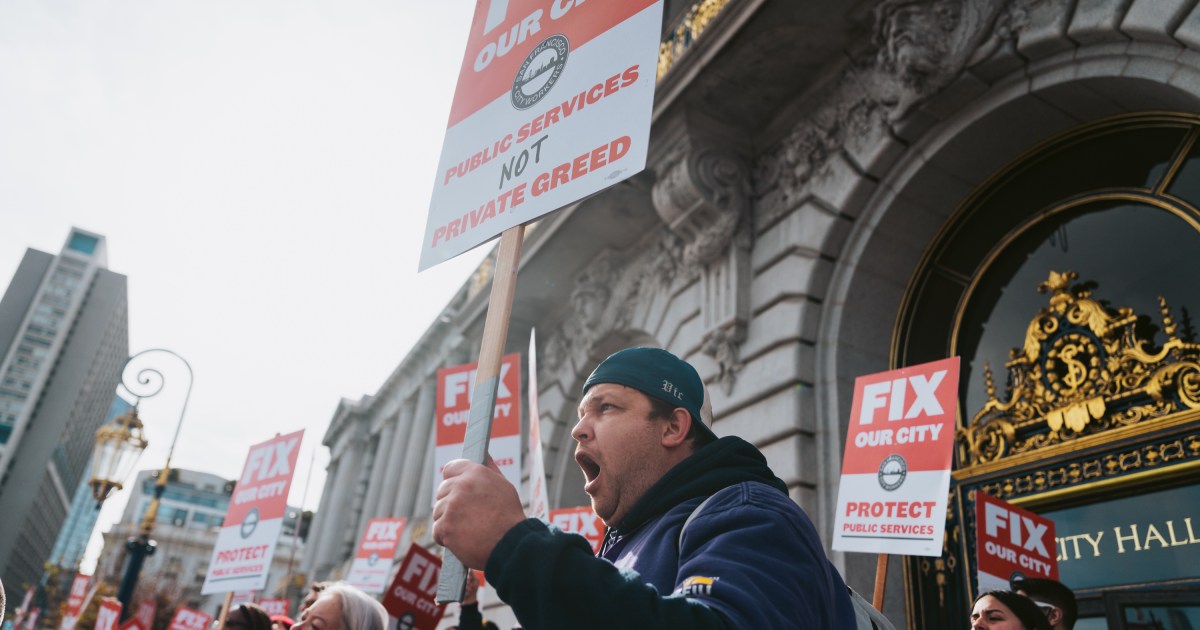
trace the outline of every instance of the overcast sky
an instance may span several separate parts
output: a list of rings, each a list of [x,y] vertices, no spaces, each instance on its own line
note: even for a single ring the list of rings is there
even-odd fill
[[[0,279],[6,287],[27,246],[57,254],[73,225],[107,236],[110,269],[129,277],[129,351],[167,347],[189,360],[196,379],[173,464],[235,478],[250,444],[303,428],[306,432],[289,501],[300,504],[312,455],[317,451],[305,507],[317,506],[328,456],[319,443],[340,398],[374,393],[491,246],[485,246],[419,275],[416,261],[438,157],[474,2],[461,0],[7,0],[0,4]],[[137,468],[162,467],[188,379],[163,361],[168,381],[164,393],[142,404],[150,444]],[[116,520],[127,499],[120,494],[106,504],[98,532]],[[95,561],[95,537],[85,568]]]

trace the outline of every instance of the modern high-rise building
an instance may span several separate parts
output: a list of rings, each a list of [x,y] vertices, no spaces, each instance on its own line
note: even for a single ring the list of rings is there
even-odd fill
[[[128,352],[127,277],[107,270],[105,237],[73,227],[58,255],[28,248],[0,304],[0,533],[0,578],[13,589],[38,580],[71,505],[71,495],[86,472],[95,432],[106,416]]]
[[[82,475],[77,485],[68,515],[60,530],[49,560],[52,564],[65,569],[74,569],[79,566],[99,516],[99,510],[91,488],[89,475]],[[104,422],[106,425],[131,410],[134,406],[115,394]],[[90,458],[85,470],[92,468]]]

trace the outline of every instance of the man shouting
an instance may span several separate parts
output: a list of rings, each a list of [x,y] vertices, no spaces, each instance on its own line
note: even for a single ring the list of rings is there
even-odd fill
[[[668,352],[650,347],[620,350],[603,361],[586,380],[572,437],[577,441],[575,458],[584,475],[594,511],[609,527],[598,558],[585,539],[525,517],[517,492],[495,468],[457,459],[446,465],[434,512],[433,538],[470,567],[482,569],[526,630],[549,628],[854,628],[855,620],[846,586],[826,557],[813,525],[755,447],[738,437],[718,438],[701,420],[704,386],[694,367]]]

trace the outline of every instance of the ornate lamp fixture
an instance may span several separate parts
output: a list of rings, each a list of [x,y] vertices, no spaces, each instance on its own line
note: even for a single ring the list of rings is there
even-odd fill
[[[143,431],[143,426],[136,406],[97,431],[93,455],[92,475],[89,482],[98,509],[114,490],[123,488],[122,481],[128,477],[142,452],[148,444]]]

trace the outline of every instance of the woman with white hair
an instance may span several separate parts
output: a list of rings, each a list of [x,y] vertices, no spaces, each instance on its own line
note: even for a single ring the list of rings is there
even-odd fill
[[[302,612],[301,619],[291,630],[386,630],[388,623],[388,616],[382,604],[363,591],[347,583],[338,581],[329,585],[322,591],[314,604]]]

